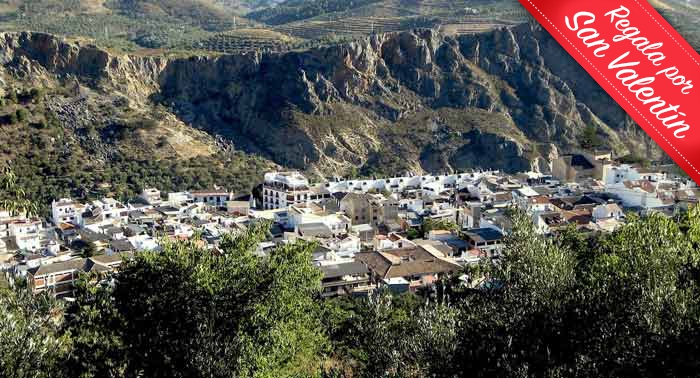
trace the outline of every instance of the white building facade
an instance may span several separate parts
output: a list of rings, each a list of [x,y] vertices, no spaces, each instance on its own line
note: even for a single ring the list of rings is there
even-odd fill
[[[82,224],[82,214],[85,210],[85,206],[69,198],[64,198],[52,202],[52,220],[55,225],[58,225],[62,223],[70,223],[76,225]]]
[[[278,209],[283,209],[289,206],[305,203],[309,200],[310,191],[309,186],[309,182],[300,172],[272,172],[265,174],[263,186],[263,207],[265,210]]]

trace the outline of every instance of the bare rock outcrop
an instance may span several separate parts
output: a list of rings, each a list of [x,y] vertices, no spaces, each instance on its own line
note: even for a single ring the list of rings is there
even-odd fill
[[[647,144],[621,109],[544,30],[535,25],[525,24],[482,34],[446,37],[430,29],[374,35],[354,42],[304,51],[176,58],[115,55],[91,45],[69,42],[50,35],[37,33],[0,33],[0,72],[9,77],[38,81],[49,76],[59,81],[76,80],[98,92],[121,96],[141,107],[163,106],[188,124],[225,138],[238,148],[257,153],[285,166],[328,171],[358,166],[372,170],[392,162],[431,171],[478,168],[499,168],[514,171],[532,168],[545,170],[553,148],[564,153],[576,147],[583,129],[592,123],[605,125],[598,132],[611,136],[605,140],[624,140],[623,144],[609,147],[631,149]],[[426,120],[441,118],[447,138],[435,135]],[[442,117],[446,109],[460,116]]]

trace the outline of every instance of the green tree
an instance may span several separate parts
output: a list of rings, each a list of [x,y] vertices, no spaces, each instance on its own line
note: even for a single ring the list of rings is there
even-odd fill
[[[458,231],[459,229],[458,225],[454,221],[442,219],[440,220],[435,220],[431,218],[426,218],[423,223],[422,228],[423,235],[427,235],[430,231],[437,230],[441,230]]]
[[[81,251],[80,255],[84,258],[89,258],[94,256],[98,253],[97,247],[94,242],[88,242]]]
[[[67,360],[61,364],[63,375],[67,377],[125,377],[126,359],[125,343],[120,331],[125,325],[125,318],[117,310],[112,297],[112,288],[95,283],[104,278],[97,274],[91,273],[83,276],[77,281],[76,288],[75,301],[69,306],[66,312],[66,321],[60,332],[72,341],[71,350]]]
[[[410,240],[412,240],[420,238],[422,236],[420,232],[413,228],[409,228],[407,232],[407,238]]]
[[[15,113],[17,121],[18,122],[13,122],[15,123],[19,122],[22,123],[27,121],[29,117],[29,112],[25,109],[23,108],[19,108],[21,109],[17,109]]]
[[[581,147],[588,149],[594,149],[599,147],[603,145],[603,141],[598,134],[598,130],[596,126],[592,125],[588,125],[583,131],[580,141]]]
[[[63,320],[62,316],[63,308],[60,303],[47,294],[42,294],[35,296],[27,290],[20,289],[16,290],[0,289],[0,376],[11,378],[38,377],[43,378],[56,377],[62,361],[70,350],[70,338],[58,335],[58,330]]]
[[[476,376],[494,375],[505,376],[682,376],[682,369],[697,369],[697,359],[688,357],[699,349],[691,340],[698,335],[698,248],[691,243],[700,224],[699,210],[691,210],[680,223],[657,214],[644,218],[630,217],[627,224],[613,233],[587,237],[568,230],[551,240],[537,235],[530,221],[521,213],[514,214],[514,230],[508,237],[503,258],[485,271],[486,286],[468,292],[460,302],[460,317],[467,326],[459,328],[459,348],[454,357],[454,371],[474,371]]]
[[[16,112],[11,112],[7,117],[8,122],[10,125],[14,125],[18,123],[19,121],[18,117]]]
[[[40,88],[34,88],[30,89],[28,93],[28,97],[34,102],[38,102],[39,101],[43,98],[44,94],[44,90]]]
[[[18,98],[16,90],[14,88],[10,88],[7,93],[6,97],[11,103],[15,103],[15,105],[18,101]]]
[[[336,369],[344,372],[351,366],[360,377],[411,377],[446,376],[451,369],[451,360],[457,345],[458,313],[456,309],[447,305],[434,303],[426,304],[422,298],[414,294],[407,294],[393,296],[385,292],[379,292],[365,300],[361,300],[351,307],[344,308],[334,323],[338,329],[331,334],[338,340],[336,347],[340,354],[334,358],[343,362],[344,369]]]
[[[7,164],[0,175],[0,201],[0,208],[10,212],[11,215],[26,214],[29,216],[37,214],[37,207],[36,203],[30,200],[23,189],[17,184],[17,177],[12,168]]]
[[[562,322],[560,311],[576,299],[574,288],[576,283],[576,259],[572,252],[559,246],[556,241],[537,234],[531,221],[524,213],[517,211],[512,214],[514,229],[507,237],[502,257],[498,263],[491,263],[483,269],[487,279],[483,286],[471,291],[462,301],[460,318],[468,325],[459,329],[459,347],[454,357],[454,369],[477,372],[477,376],[489,375],[506,376],[544,376],[559,372],[559,361],[552,357],[552,353],[566,351],[567,340],[562,337]]]
[[[264,258],[254,253],[260,241],[267,237],[269,223],[261,222],[252,226],[248,232],[224,238],[220,246],[223,253],[202,249],[197,241],[164,244],[162,252],[142,252],[123,267],[112,295],[116,311],[124,316],[124,324],[120,332],[125,345],[126,376],[173,377],[252,376],[267,377],[313,375],[320,369],[320,352],[326,343],[319,317],[320,308],[316,299],[320,290],[320,273],[311,263],[312,244],[304,243],[291,244],[276,249]]]

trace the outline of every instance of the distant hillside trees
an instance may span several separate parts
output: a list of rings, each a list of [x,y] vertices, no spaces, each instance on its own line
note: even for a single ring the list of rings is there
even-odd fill
[[[277,6],[250,13],[246,16],[251,19],[271,25],[279,25],[311,18],[328,13],[341,12],[379,2],[381,0],[313,0],[309,1],[305,0],[289,0]]]

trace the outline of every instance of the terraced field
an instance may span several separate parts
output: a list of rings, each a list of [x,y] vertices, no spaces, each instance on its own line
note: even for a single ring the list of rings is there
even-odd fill
[[[26,30],[44,32],[90,41],[104,48],[136,54],[170,50],[177,51],[208,51],[220,53],[238,53],[252,51],[283,51],[290,48],[299,49],[345,41],[377,33],[401,31],[416,28],[439,28],[444,34],[460,34],[473,33],[510,25],[515,21],[524,19],[524,11],[515,0],[311,0],[305,2],[273,0],[0,0],[0,30],[9,31]],[[267,24],[245,17],[266,10],[274,22]],[[277,7],[265,8],[278,3]]]
[[[287,51],[292,46],[300,41],[297,39],[284,34],[266,29],[243,29],[241,30],[231,31],[215,34],[207,38],[194,42],[190,47],[196,50],[203,50],[229,54],[250,52],[252,51],[275,52]]]
[[[301,38],[308,39],[317,39],[329,36],[356,36],[369,35],[375,33],[389,32],[401,30],[406,27],[407,20],[399,17],[368,17],[364,18],[353,18],[332,20],[322,21],[324,20],[305,21],[297,22],[276,27],[274,30],[287,34]],[[432,25],[431,23],[422,23],[416,20],[415,27],[428,27]]]
[[[450,35],[466,34],[486,31],[501,27],[512,26],[518,22],[510,20],[492,19],[479,17],[469,18],[445,18],[418,16],[414,17],[375,17],[353,18],[325,21],[311,21],[297,22],[276,27],[276,31],[304,39],[318,39],[331,36],[363,36],[378,33],[391,32],[419,28],[437,28],[445,34]]]
[[[198,41],[219,32],[235,27],[245,27],[255,24],[222,5],[216,4],[211,0],[17,0],[0,0],[0,31],[29,31],[44,32],[63,36],[90,40],[102,47],[116,49],[134,53],[142,49],[184,49]],[[256,2],[267,4],[266,0],[229,0],[228,6]]]
[[[191,50],[224,53],[239,53],[251,51],[283,51],[289,49],[299,49],[345,41],[378,33],[401,31],[416,28],[434,28],[446,35],[471,34],[513,25],[527,20],[527,12],[514,0],[309,0],[305,3],[292,0],[168,0],[0,0],[0,30],[7,31],[31,30],[90,40],[103,47],[135,53],[169,50]],[[700,16],[700,0],[649,0],[695,46],[700,46],[700,27],[696,19]],[[275,21],[267,24],[248,18],[266,10]]]
[[[438,0],[389,0],[341,12],[327,14],[304,20],[276,26],[274,30],[305,39],[314,39],[349,36],[353,37],[379,33],[405,30],[422,27],[439,28],[446,34],[464,34],[484,31],[511,25],[526,19],[526,11],[513,0],[492,1]]]
[[[485,19],[474,19],[454,21],[448,21],[440,26],[440,31],[447,35],[460,35],[477,33],[504,27],[512,26],[517,24],[517,22],[509,20],[489,19],[483,18]]]

